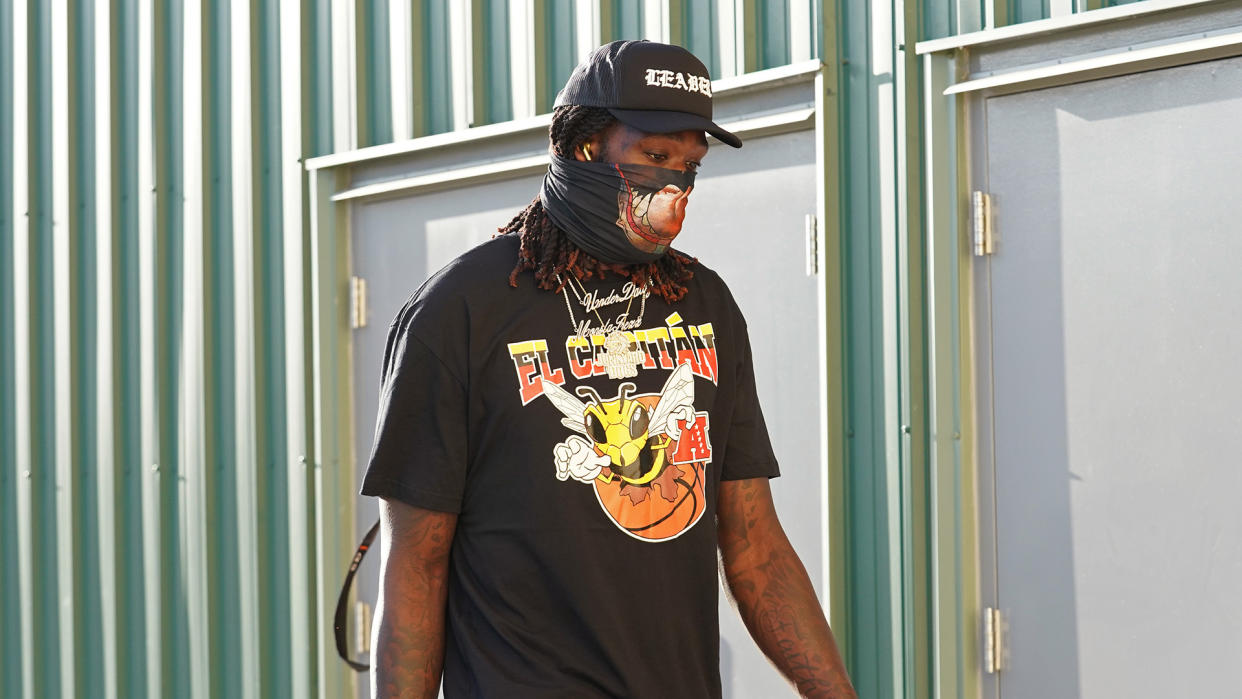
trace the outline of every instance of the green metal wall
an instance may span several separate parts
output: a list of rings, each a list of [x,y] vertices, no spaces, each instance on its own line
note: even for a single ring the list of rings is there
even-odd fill
[[[314,253],[335,248],[309,238],[310,183],[301,165],[304,158],[544,113],[577,58],[596,42],[643,37],[686,44],[721,78],[818,56],[828,63],[836,126],[838,222],[843,419],[849,608],[844,646],[862,697],[972,696],[969,686],[936,670],[928,492],[936,437],[929,432],[927,259],[923,162],[933,144],[922,143],[925,67],[912,56],[914,42],[1114,3],[1046,0],[824,2],[820,0],[528,0],[408,1],[284,0],[0,0],[0,697],[342,696],[352,679],[331,649],[329,616],[353,535],[335,523],[350,522],[352,465],[327,423],[340,359],[314,356],[315,335],[334,331],[343,314],[318,303],[315,271],[347,262]]]
[[[306,332],[304,156],[332,152],[331,111],[313,108],[331,99],[324,76],[329,3],[220,3],[69,0],[26,2],[0,1],[0,339],[0,597],[0,694],[6,697],[309,696],[322,692],[321,619],[315,530]]]

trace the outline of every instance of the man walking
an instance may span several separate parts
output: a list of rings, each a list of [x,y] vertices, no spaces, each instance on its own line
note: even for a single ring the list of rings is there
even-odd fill
[[[712,122],[711,82],[703,64],[680,47],[636,40],[603,45],[576,69],[558,96],[550,132],[550,166],[538,196],[490,241],[467,252],[425,282],[393,322],[386,349],[376,438],[362,493],[381,497],[381,587],[374,631],[372,688],[374,697],[434,697],[442,678],[445,697],[720,697],[717,565],[748,628],[762,650],[805,697],[855,696],[807,574],[777,521],[767,480],[779,474],[757,398],[745,322],[724,281],[693,258],[669,246],[681,229],[708,144],[704,132],[735,148],[742,142]]]

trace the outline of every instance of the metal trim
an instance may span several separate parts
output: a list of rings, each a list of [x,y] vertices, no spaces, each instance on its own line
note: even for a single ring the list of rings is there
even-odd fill
[[[1143,0],[1145,1],[1098,9],[1062,17],[1056,17],[921,42],[916,43],[916,53],[920,55],[1037,36],[1069,29],[1073,29],[1197,5],[1207,5],[1220,2],[1217,0]]]
[[[551,122],[551,113],[512,121],[431,135],[400,142],[379,145],[310,158],[305,161],[305,169],[310,171],[390,157],[444,147],[463,144],[505,136],[516,135],[547,128]]]
[[[961,137],[965,122],[963,100],[945,100],[939,95],[954,76],[958,54],[935,54],[922,57],[925,156],[921,176],[925,202],[927,319],[926,342],[928,438],[929,564],[933,571],[933,618],[966,620],[979,603],[974,496],[973,397],[970,372],[964,369],[971,366],[969,256],[966,237],[958,233],[961,216],[965,213],[965,166]],[[935,696],[971,699],[982,696],[976,662],[979,637],[970,626],[957,623],[933,624],[936,669],[933,684]]]
[[[966,81],[951,86],[943,93],[947,96],[991,88],[1021,86],[1029,90],[1071,75],[1084,79],[1092,79],[1225,57],[1242,54],[1242,31],[1132,50],[1126,50],[1081,60],[1016,70]]]
[[[537,173],[547,167],[550,158],[545,154],[486,163],[375,183],[344,190],[331,196],[331,201],[343,201],[438,188],[450,185],[457,186],[497,180]],[[805,108],[787,112],[731,122],[721,125],[739,136],[769,135],[810,128],[815,112],[815,108]]]
[[[805,80],[809,82],[818,74],[823,64],[818,58],[810,60],[733,76],[713,81],[713,95],[729,95],[742,93],[755,89],[772,87],[778,85]]]
[[[323,171],[309,177],[310,224],[309,263],[312,431],[315,437],[308,475],[315,494],[313,520],[321,530],[313,543],[315,560],[319,562],[315,570],[314,647],[320,696],[350,696],[355,690],[356,675],[334,657],[331,647],[334,590],[339,581],[331,561],[347,561],[353,553],[353,535],[356,504],[353,457],[353,398],[350,386],[352,340],[344,311],[347,303],[349,253],[347,208],[334,206],[325,194],[341,187],[344,172]]]
[[[821,524],[824,535],[821,545],[821,601],[843,654],[849,654],[849,605],[845,592],[847,587],[845,453],[844,361],[842,351],[845,337],[841,270],[842,266],[841,184],[842,156],[838,140],[840,132],[840,105],[839,74],[830,66],[825,66],[815,77],[814,135],[817,163],[815,216],[820,240],[815,252],[821,290],[816,316],[819,358],[822,368],[819,376],[820,414],[820,464],[824,470],[819,493]]]
[[[510,160],[442,171],[430,174],[392,180],[349,189],[331,195],[330,200],[334,202],[375,197],[394,193],[429,189],[452,183],[457,185],[472,184],[535,173],[548,166],[549,159],[546,154]]]

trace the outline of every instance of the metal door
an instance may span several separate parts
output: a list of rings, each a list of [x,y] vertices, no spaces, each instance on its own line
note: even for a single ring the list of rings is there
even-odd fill
[[[983,602],[1002,609],[1008,658],[986,694],[1006,698],[1242,697],[1242,504],[1242,58],[1231,58],[985,99],[982,141],[986,180],[975,184],[992,195],[997,252],[976,264],[981,422],[981,510],[985,527]]]
[[[365,326],[354,330],[353,358],[354,417],[355,493],[361,488],[374,436],[383,353],[390,324],[406,301],[426,279],[464,251],[496,234],[496,230],[530,202],[537,183],[524,179],[417,195],[405,198],[362,202],[352,206],[351,217],[353,275],[365,280]],[[359,568],[356,584],[358,602],[373,611],[378,593],[378,560],[374,555]],[[359,497],[356,510],[356,532],[365,532],[378,517],[378,502],[372,497]],[[366,676],[359,676],[358,697],[370,697]]]
[[[816,211],[814,133],[809,130],[748,140],[740,151],[715,143],[699,176],[678,246],[720,273],[729,284],[747,318],[762,406],[784,476],[773,482],[774,495],[783,524],[821,594],[824,535],[822,505],[825,465],[821,463],[820,337],[817,331],[823,286],[807,273],[806,217]],[[381,359],[389,321],[421,282],[459,253],[489,237],[535,196],[541,178],[527,176],[506,181],[464,185],[452,190],[355,204],[351,220],[353,273],[367,280],[369,324],[354,334],[356,460],[360,484],[374,429]],[[760,653],[722,594],[721,615],[722,680],[726,697],[773,697],[790,695],[790,689]],[[358,598],[373,605],[377,574],[373,563],[359,572]],[[376,502],[364,497],[357,508],[360,532],[377,517]]]

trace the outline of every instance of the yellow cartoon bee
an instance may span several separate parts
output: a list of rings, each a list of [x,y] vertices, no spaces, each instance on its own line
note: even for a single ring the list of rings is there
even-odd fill
[[[645,485],[659,477],[667,464],[667,449],[680,435],[679,421],[694,422],[694,382],[690,366],[682,363],[671,374],[659,395],[633,396],[636,386],[631,382],[621,383],[616,399],[603,400],[594,389],[580,385],[576,390],[579,396],[592,399],[588,405],[555,384],[544,382],[544,393],[563,415],[562,424],[577,433],[553,448],[559,480],[575,479],[587,484],[598,479],[610,483],[615,476],[632,485]]]

